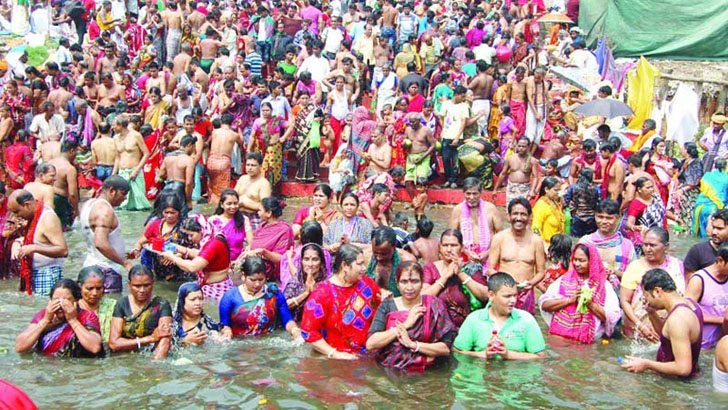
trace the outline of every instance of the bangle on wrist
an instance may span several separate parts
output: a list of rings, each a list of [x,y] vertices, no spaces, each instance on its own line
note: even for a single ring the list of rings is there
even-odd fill
[[[467,283],[469,283],[472,279],[472,277],[468,277],[465,281],[462,282],[462,285],[467,285]]]
[[[415,349],[412,351],[417,352],[419,352],[420,348],[420,342],[418,341],[416,341]]]
[[[332,358],[333,354],[337,352],[337,349],[333,348],[332,349],[327,355],[327,358]]]
[[[140,350],[141,349],[141,345],[140,338],[138,337],[136,337],[137,348]]]

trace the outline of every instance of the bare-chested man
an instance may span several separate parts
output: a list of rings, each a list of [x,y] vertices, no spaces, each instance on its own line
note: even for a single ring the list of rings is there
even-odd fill
[[[78,186],[78,172],[75,166],[75,160],[78,147],[78,143],[71,139],[67,139],[61,143],[61,155],[47,162],[56,168],[56,177],[54,185],[54,210],[61,222],[64,231],[68,230],[72,225],[75,217],[79,215],[79,210],[78,203],[79,199]]]
[[[193,1],[189,2],[189,6],[192,11],[187,17],[187,22],[192,27],[192,32],[199,33],[200,27],[204,24],[205,20],[205,15],[197,10],[197,2]]]
[[[490,275],[499,271],[508,273],[515,279],[518,285],[518,294],[516,308],[525,310],[532,314],[535,314],[535,298],[533,289],[543,278],[545,274],[545,252],[543,240],[529,229],[529,223],[532,213],[532,208],[527,199],[521,197],[514,200],[508,204],[508,217],[511,224],[510,228],[498,233],[493,237],[488,262]]]
[[[606,192],[602,192],[602,198],[614,199],[620,202],[623,191],[626,171],[624,163],[619,159],[615,147],[609,142],[601,144],[600,149],[601,157],[605,164],[603,168],[603,180],[605,180],[607,187]]]
[[[430,156],[435,147],[436,142],[433,136],[432,131],[429,127],[424,127],[420,119],[420,113],[408,113],[408,118],[410,126],[406,128],[406,138],[410,141],[409,148],[405,147],[408,153],[406,161],[405,174],[405,181],[406,189],[411,199],[415,199],[415,182],[421,178],[427,179],[431,173],[430,162]]]
[[[506,159],[504,167],[493,190],[494,194],[502,184],[504,180],[507,180],[506,195],[506,204],[510,204],[511,200],[521,197],[528,199],[535,197],[535,191],[538,180],[538,171],[540,165],[537,159],[533,158],[529,150],[530,144],[529,140],[524,137],[520,137],[516,145],[516,155],[511,155]]]
[[[53,102],[56,107],[59,107],[59,111],[66,119],[68,116],[68,110],[67,105],[68,101],[72,99],[74,94],[67,90],[70,82],[68,77],[61,77],[58,81],[59,87],[51,91],[48,95],[47,100]]]
[[[103,181],[112,175],[117,153],[116,146],[110,134],[111,128],[110,124],[106,122],[102,122],[99,126],[99,131],[98,135],[91,145],[92,160],[96,167],[96,176],[99,180]]]
[[[657,186],[653,177],[644,170],[644,166],[643,155],[635,154],[627,159],[629,174],[630,175],[624,179],[624,194],[622,198],[621,209],[619,210],[623,213],[628,209],[629,205],[636,195],[636,189],[634,182],[643,177],[648,179],[655,186]]]
[[[176,76],[180,76],[189,70],[190,62],[193,56],[193,52],[192,48],[189,43],[183,43],[181,46],[181,51],[178,55],[174,57],[173,62],[173,66],[172,73]]]
[[[166,155],[159,172],[159,180],[165,181],[164,190],[176,191],[181,197],[185,199],[187,206],[191,209],[192,202],[191,197],[194,185],[193,181],[195,164],[194,159],[195,147],[197,140],[196,136],[186,135],[181,140],[181,150],[174,151]]]
[[[113,128],[115,134],[114,141],[117,152],[113,173],[119,175],[129,182],[131,186],[131,190],[125,202],[120,205],[120,209],[127,210],[150,210],[152,207],[146,197],[146,189],[145,182],[142,171],[144,165],[149,157],[150,153],[141,134],[128,128],[129,124],[128,118],[124,115],[115,118]]]
[[[35,181],[27,183],[23,188],[32,194],[36,199],[41,201],[52,209],[54,206],[54,185],[56,177],[56,171],[54,166],[49,163],[45,162],[38,165],[35,170]]]
[[[49,296],[55,283],[62,278],[62,265],[68,253],[67,243],[63,234],[60,220],[53,210],[45,206],[38,210],[41,204],[26,190],[18,189],[13,192],[8,199],[8,210],[13,214],[26,221],[29,228],[35,232],[31,243],[25,243],[20,239],[13,244],[11,258],[15,260],[29,258],[31,270],[27,278],[21,282],[21,290],[34,293],[40,296]]]
[[[7,141],[12,144],[11,138],[11,134],[14,129],[15,123],[12,117],[11,108],[8,104],[2,104],[0,107],[0,143]]]
[[[92,72],[86,72],[83,77],[83,89],[87,100],[93,109],[96,106],[98,99],[98,87],[96,81],[96,75]]]
[[[378,25],[381,27],[381,36],[388,40],[390,47],[394,47],[396,39],[396,23],[399,12],[394,6],[394,0],[385,0],[382,6],[382,14]]]
[[[88,200],[81,209],[80,222],[82,233],[86,242],[88,251],[83,266],[98,266],[104,273],[104,293],[119,293],[122,289],[122,275],[124,270],[128,271],[135,265],[126,258],[124,240],[119,220],[114,211],[125,199],[131,188],[128,182],[117,174],[106,179],[102,186],[102,192],[99,197]]]
[[[114,70],[116,64],[119,59],[116,55],[114,43],[110,42],[104,47],[104,56],[98,60],[96,73],[98,78],[102,78],[103,74],[111,74]]]
[[[450,229],[457,229],[463,232],[471,232],[472,234],[464,235],[463,251],[468,257],[470,261],[483,264],[487,263],[493,235],[502,230],[502,219],[494,204],[481,199],[482,185],[476,177],[468,177],[463,182],[463,192],[465,200],[452,209],[449,221]],[[481,225],[486,228],[482,233],[480,229]]]
[[[101,84],[98,88],[98,95],[99,101],[97,106],[97,110],[101,115],[106,116],[114,112],[117,102],[124,97],[124,90],[117,84],[116,84],[111,73],[106,73],[101,76]]]
[[[417,239],[410,244],[408,249],[416,259],[421,259],[424,264],[430,263],[434,263],[440,259],[439,250],[440,244],[438,238],[431,238],[430,236],[434,227],[434,223],[425,216],[422,216],[417,222],[416,233]]]
[[[49,140],[43,143],[40,148],[41,158],[43,162],[47,162],[59,156],[61,152],[61,147],[60,136],[56,134],[51,134]]]
[[[262,167],[263,157],[259,152],[247,153],[245,167],[245,175],[241,176],[235,186],[235,190],[239,195],[239,201],[240,209],[250,220],[253,230],[260,226],[261,220],[258,214],[263,199],[271,196],[272,188],[270,183],[262,173]]]
[[[519,65],[515,70],[515,81],[509,82],[506,92],[513,119],[518,130],[515,136],[517,138],[525,134],[526,130],[526,103],[527,99],[526,82],[524,79],[526,73],[526,69]]]
[[[472,108],[473,112],[479,112],[484,110],[487,114],[478,118],[478,124],[480,135],[483,136],[488,135],[487,130],[490,117],[491,107],[491,95],[494,78],[488,72],[490,68],[485,61],[480,60],[476,63],[477,73],[475,78],[468,84],[467,88],[473,91],[473,99]]]
[[[207,37],[200,42],[201,57],[200,64],[201,68],[209,75],[211,67],[217,57],[218,49],[226,46],[224,42],[218,40],[219,36],[216,30],[212,27],[208,27],[205,33]]]
[[[147,66],[149,77],[146,82],[145,85],[146,92],[149,93],[149,90],[154,87],[158,87],[160,89],[162,97],[166,95],[166,82],[163,76],[159,76],[159,65],[155,62],[150,62]]]
[[[166,62],[171,62],[178,53],[181,36],[182,32],[181,28],[184,23],[184,17],[176,2],[172,1],[168,1],[164,10],[161,14],[162,21],[166,28],[166,39],[165,43],[167,54]]]
[[[548,92],[544,78],[546,72],[541,68],[536,68],[533,75],[526,80],[527,102],[528,104],[526,118],[526,135],[531,143],[531,152],[534,153],[544,135],[546,121],[548,120],[549,105],[550,103]]]
[[[353,59],[346,57],[342,59],[342,68],[330,72],[326,77],[324,81],[330,91],[336,89],[335,81],[338,76],[343,76],[344,78],[345,86],[349,96],[350,96],[349,101],[357,101],[359,94],[359,81],[354,77],[353,66]]]
[[[388,141],[386,136],[378,126],[372,133],[371,139],[372,143],[369,146],[367,152],[363,154],[363,158],[368,162],[368,169],[377,173],[388,172],[391,167],[392,148]]]
[[[395,254],[400,263],[417,260],[408,252],[396,247],[397,240],[395,230],[388,226],[379,226],[372,231],[372,237],[371,244],[364,247],[364,259],[369,262],[366,274],[378,284],[382,293],[383,299],[391,295],[395,297],[400,296],[400,291],[398,290],[395,275]]]
[[[221,118],[221,127],[212,132],[210,146],[210,152],[207,162],[207,169],[209,177],[209,202],[214,205],[219,201],[220,195],[224,190],[230,188],[231,174],[231,155],[236,143],[242,146],[244,142],[239,130],[236,131],[232,129],[233,115],[229,113],[224,113]]]
[[[359,213],[371,222],[373,226],[388,226],[391,219],[391,206],[385,210],[386,203],[391,203],[390,199],[392,194],[388,186],[382,183],[375,183],[369,188],[371,192],[371,199],[360,202]]]

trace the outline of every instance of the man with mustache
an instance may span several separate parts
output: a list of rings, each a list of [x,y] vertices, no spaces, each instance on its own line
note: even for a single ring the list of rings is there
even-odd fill
[[[525,197],[518,197],[509,203],[507,209],[511,227],[496,234],[492,241],[488,261],[490,274],[501,271],[509,273],[516,281],[518,285],[518,297],[516,308],[525,310],[532,314],[535,314],[535,298],[533,289],[545,276],[545,253],[543,240],[529,229],[529,224],[532,214],[532,207]]]
[[[710,231],[710,240],[693,245],[688,252],[683,262],[686,276],[687,278],[691,274],[707,267],[714,263],[717,257],[718,249],[728,241],[728,209],[718,210],[712,217],[710,224],[712,228]]]

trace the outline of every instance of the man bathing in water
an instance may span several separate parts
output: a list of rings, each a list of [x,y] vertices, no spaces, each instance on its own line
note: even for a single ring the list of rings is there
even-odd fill
[[[191,135],[185,135],[181,141],[181,150],[175,151],[166,155],[159,171],[159,181],[165,181],[164,190],[176,191],[181,198],[185,198],[188,208],[191,208],[192,203],[191,198],[194,181],[193,182],[195,164],[193,156],[195,151],[195,145],[198,139]]]
[[[209,192],[210,196],[209,200],[211,204],[216,204],[219,200],[221,193],[230,187],[231,173],[231,156],[236,143],[242,147],[244,142],[240,132],[232,129],[232,125],[234,118],[232,114],[226,113],[221,116],[221,127],[213,131],[211,135],[210,150],[210,154],[207,161],[207,169],[209,176]]]
[[[78,173],[74,163],[75,162],[78,145],[75,141],[68,139],[61,144],[61,155],[48,163],[55,167],[56,173],[56,178],[54,184],[54,195],[53,208],[62,224],[63,231],[68,230],[73,223],[75,217],[79,215],[79,210]]]
[[[55,189],[54,186],[56,178],[56,169],[51,163],[42,163],[37,166],[35,170],[35,181],[27,183],[23,188],[24,189],[32,194],[34,198],[43,202],[53,210]]]
[[[379,226],[372,231],[371,239],[371,245],[364,248],[364,259],[369,261],[365,274],[377,282],[381,290],[383,299],[391,294],[395,297],[400,296],[395,277],[398,266],[403,262],[417,260],[409,253],[396,247],[397,240],[395,230],[388,226]]]
[[[476,177],[468,177],[463,182],[463,191],[465,200],[452,209],[449,221],[450,228],[460,230],[463,235],[464,252],[471,262],[487,263],[491,247],[493,235],[502,230],[502,222],[496,207],[491,203],[481,199],[481,183]]]
[[[92,160],[96,167],[96,176],[99,180],[103,181],[112,175],[117,155],[116,145],[110,135],[111,127],[107,122],[102,122],[99,126],[99,133],[97,137],[91,144]]]
[[[262,200],[271,196],[272,188],[269,181],[265,177],[262,172],[262,166],[263,158],[261,153],[247,153],[245,167],[245,175],[241,176],[236,185],[235,190],[239,195],[239,203],[240,209],[250,220],[253,230],[257,229],[261,223],[258,211],[262,205]]]
[[[489,254],[488,262],[490,274],[500,271],[509,272],[518,283],[518,297],[516,307],[527,311],[531,314],[535,314],[535,298],[533,288],[545,277],[545,256],[544,241],[529,229],[529,222],[532,212],[531,206],[526,198],[521,197],[509,202],[507,210],[511,227],[494,235]]]
[[[430,165],[430,155],[435,148],[436,143],[431,130],[427,127],[422,126],[419,113],[409,113],[407,117],[409,125],[406,130],[406,136],[410,142],[410,146],[406,149],[408,152],[406,163],[405,185],[410,198],[414,198],[415,194],[415,181],[420,178],[428,178],[431,172]]]
[[[120,209],[127,210],[148,210],[152,208],[146,197],[146,187],[143,175],[142,170],[150,155],[150,153],[141,134],[128,128],[129,124],[129,119],[123,115],[114,119],[114,130],[116,134],[114,140],[117,151],[117,155],[113,173],[119,175],[128,181],[131,186],[131,190],[125,202],[121,204]]]

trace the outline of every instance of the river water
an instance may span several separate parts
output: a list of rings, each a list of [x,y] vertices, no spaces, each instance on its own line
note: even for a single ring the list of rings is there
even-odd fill
[[[648,373],[637,375],[623,371],[616,363],[617,357],[632,353],[651,358],[655,355],[654,348],[638,345],[625,339],[589,346],[576,345],[555,337],[547,337],[547,359],[537,362],[484,362],[471,358],[453,358],[443,367],[420,374],[405,374],[382,369],[369,359],[353,362],[336,362],[313,353],[309,346],[295,346],[286,332],[280,332],[267,337],[185,349],[171,353],[167,360],[155,363],[150,356],[132,353],[114,355],[100,360],[47,358],[36,354],[19,356],[13,350],[15,338],[38,310],[46,305],[48,299],[17,293],[17,280],[0,283],[0,359],[1,377],[25,390],[40,408],[172,408],[324,408],[498,408],[502,407],[595,408],[728,408],[728,395],[713,394],[711,374],[713,351],[703,352],[700,362],[701,372],[693,381],[685,382]],[[78,232],[68,234],[69,257],[64,266],[66,277],[75,278],[85,256],[86,247]],[[142,232],[146,213],[121,213],[120,218],[127,247],[131,247]],[[434,208],[427,213],[436,223],[435,236],[445,228],[449,208]],[[177,284],[158,282],[155,292],[175,304]],[[683,237],[673,238],[672,253],[682,258],[694,241]],[[301,203],[292,201],[285,215],[288,221]],[[210,305],[205,311],[217,319],[217,309]]]

